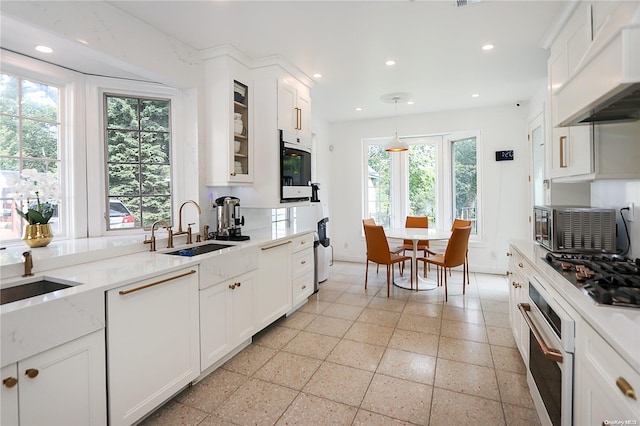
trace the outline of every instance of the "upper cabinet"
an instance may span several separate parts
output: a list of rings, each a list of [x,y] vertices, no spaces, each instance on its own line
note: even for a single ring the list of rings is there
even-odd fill
[[[278,80],[278,128],[295,134],[301,137],[301,142],[310,145],[311,143],[311,129],[310,125],[311,115],[311,102],[309,92],[309,88],[295,80],[290,76],[286,76]]]
[[[207,150],[206,155],[206,186],[228,186],[249,184],[253,182],[254,165],[253,98],[250,70],[231,56],[223,55],[205,60],[205,102]]]

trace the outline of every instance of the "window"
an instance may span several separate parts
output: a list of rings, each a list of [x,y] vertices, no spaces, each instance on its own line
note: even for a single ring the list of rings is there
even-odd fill
[[[61,159],[62,140],[61,101],[61,88],[53,85],[8,74],[0,74],[0,172],[2,215],[0,219],[0,239],[6,241],[20,238],[24,222],[14,209],[26,207],[16,205],[10,194],[12,190],[9,186],[11,181],[17,179],[22,169],[34,169],[39,172],[53,174],[59,183],[61,183],[63,165]],[[58,208],[50,221],[54,233],[60,235],[63,231],[62,217],[58,217]]]
[[[171,115],[170,100],[106,94],[104,98],[106,115],[105,123],[107,204],[109,208],[108,230],[131,228],[149,228],[155,221],[164,220],[171,225],[172,219],[171,154]]]
[[[364,141],[364,217],[371,217],[384,227],[403,227],[406,216],[429,216],[430,227],[448,228],[454,218],[471,219],[473,224],[472,233],[478,234],[477,147],[477,134],[460,133],[444,136],[429,136],[405,138],[409,145],[409,151],[401,153],[388,153],[383,149],[388,139],[369,139]]]

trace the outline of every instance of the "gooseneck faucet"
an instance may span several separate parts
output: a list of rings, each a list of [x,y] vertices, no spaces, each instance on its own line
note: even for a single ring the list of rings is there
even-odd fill
[[[201,209],[199,205],[193,200],[189,200],[181,204],[179,209],[178,228],[178,232],[174,233],[174,235],[180,235],[187,234],[187,240],[186,244],[193,244],[192,237],[192,231],[191,226],[195,223],[189,223],[186,231],[182,231],[182,210],[186,204],[193,204],[196,208],[199,214],[201,214]]]
[[[25,251],[27,252],[23,252],[22,256],[24,264],[24,272],[23,277],[33,276],[32,270],[33,266],[33,259],[30,251]]]
[[[150,251],[152,252],[156,251],[156,246],[155,229],[157,224],[163,224],[165,229],[167,229],[168,235],[168,241],[167,248],[173,248],[173,233],[170,226],[165,221],[159,220],[152,224],[151,229],[151,237],[148,241],[145,236],[143,243],[146,244],[150,244]]]

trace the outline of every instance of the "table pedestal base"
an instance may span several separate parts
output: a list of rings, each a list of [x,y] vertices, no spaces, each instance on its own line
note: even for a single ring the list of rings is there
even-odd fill
[[[429,278],[425,278],[421,276],[418,276],[417,284],[415,280],[414,279],[413,288],[415,290],[417,285],[417,291],[422,291],[433,290],[437,288],[437,284],[434,280]],[[397,287],[409,290],[411,290],[411,284],[410,277],[405,276],[403,277],[394,277],[393,284]]]

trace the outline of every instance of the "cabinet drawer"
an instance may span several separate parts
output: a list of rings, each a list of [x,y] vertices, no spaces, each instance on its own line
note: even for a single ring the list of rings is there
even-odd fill
[[[528,280],[528,276],[535,275],[535,272],[531,264],[521,255],[515,250],[511,250],[512,255],[510,256],[509,265],[509,269],[511,273],[517,274],[521,279]]]
[[[292,252],[294,253],[307,248],[313,248],[313,236],[312,232],[307,234],[302,235],[292,238]]]
[[[585,325],[579,328],[577,335],[577,344],[576,353],[584,362],[584,367],[591,371],[597,381],[600,388],[640,419],[640,373],[634,370],[605,340],[590,327]],[[624,394],[622,389],[628,386],[634,390],[636,400]]]
[[[313,270],[293,279],[292,295],[293,297],[293,306],[295,307],[310,296],[313,292],[314,287],[313,282],[314,277],[313,274]]]
[[[312,249],[307,249],[294,253],[292,256],[292,277],[294,278],[313,270],[313,262],[314,262]]]

